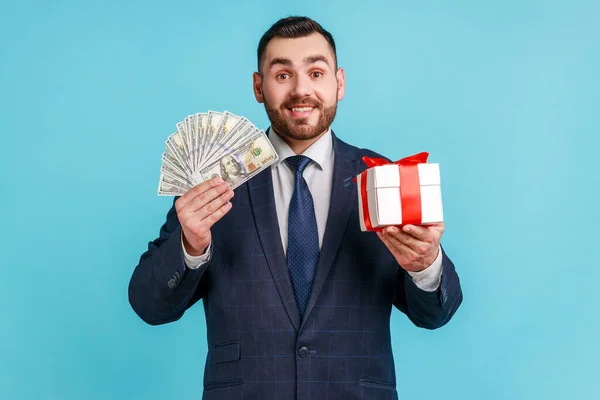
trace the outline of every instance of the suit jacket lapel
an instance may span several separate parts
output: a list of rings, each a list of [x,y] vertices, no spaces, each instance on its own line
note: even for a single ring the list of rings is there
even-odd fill
[[[338,139],[332,131],[334,146],[334,169],[332,189],[329,211],[319,260],[313,281],[311,292],[302,322],[301,329],[314,307],[337,253],[348,222],[352,207],[356,199],[356,185],[350,180],[357,175],[355,156],[345,144]]]
[[[300,314],[297,306],[283,249],[276,211],[273,189],[271,168],[268,168],[247,182],[250,202],[261,245],[278,292],[282,300],[285,309],[295,329],[298,330],[300,325]]]

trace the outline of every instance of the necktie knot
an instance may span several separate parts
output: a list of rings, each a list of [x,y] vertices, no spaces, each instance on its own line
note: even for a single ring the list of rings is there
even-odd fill
[[[285,159],[286,163],[299,174],[303,174],[303,172],[307,166],[308,166],[311,161],[311,159],[305,156],[301,155],[297,155],[295,156],[289,157]]]

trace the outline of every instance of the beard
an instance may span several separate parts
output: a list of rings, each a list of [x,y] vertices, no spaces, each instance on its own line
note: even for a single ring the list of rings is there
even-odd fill
[[[279,134],[294,140],[309,140],[317,137],[326,131],[331,125],[335,117],[337,109],[337,101],[333,106],[325,107],[322,102],[309,97],[288,100],[278,108],[272,107],[265,97],[264,101],[265,109],[271,124],[272,129]],[[318,119],[315,125],[311,125],[308,118],[300,118],[294,119],[286,117],[285,113],[287,109],[302,104],[314,107],[313,112],[318,111]]]

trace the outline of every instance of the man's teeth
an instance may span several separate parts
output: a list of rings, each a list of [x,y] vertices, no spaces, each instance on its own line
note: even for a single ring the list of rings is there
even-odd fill
[[[292,107],[292,111],[295,112],[307,112],[312,110],[314,108],[312,107]]]

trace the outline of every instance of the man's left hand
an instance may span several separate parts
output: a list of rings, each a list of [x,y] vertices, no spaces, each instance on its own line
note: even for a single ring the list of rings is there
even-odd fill
[[[400,266],[407,271],[414,272],[422,271],[432,265],[438,255],[440,239],[444,230],[444,223],[437,223],[425,226],[411,225],[404,225],[402,228],[394,226],[387,227],[381,232],[377,232],[377,234],[395,258]]]

